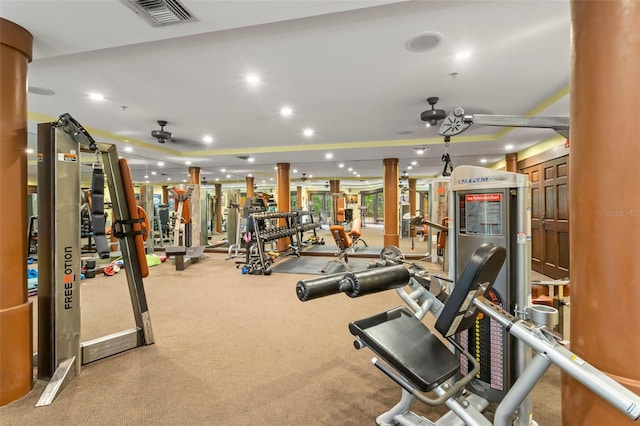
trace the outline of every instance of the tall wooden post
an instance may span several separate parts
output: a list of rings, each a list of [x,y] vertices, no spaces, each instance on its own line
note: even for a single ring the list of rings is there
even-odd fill
[[[254,196],[254,177],[250,177],[248,176],[244,179],[246,179],[246,198],[250,198]]]
[[[518,170],[517,164],[518,158],[517,153],[507,153],[505,156],[506,167],[507,171],[512,172],[517,172]]]
[[[640,106],[640,31],[640,2],[620,0],[602,2],[571,0],[572,35],[570,112],[571,141],[570,182],[570,224],[571,315],[570,326],[571,350],[636,393],[640,394],[640,345],[636,326],[640,323],[640,263],[636,248],[640,243],[640,177],[638,136],[640,132],[640,120],[636,117]],[[630,419],[568,376],[563,374],[562,389],[562,412],[564,425],[616,425],[633,424]]]
[[[398,170],[398,158],[389,158],[383,160],[383,186],[384,208],[384,236],[383,238],[385,246],[390,245],[399,246],[398,221],[398,185],[399,181]]]
[[[290,212],[290,178],[289,174],[290,168],[290,163],[277,163],[277,185],[278,190],[277,197],[277,201],[278,211],[283,212]],[[288,246],[289,242],[289,238],[282,238],[277,241],[277,249],[280,251],[284,251]],[[286,226],[286,220],[284,219],[279,220],[279,226]]]
[[[33,382],[33,368],[32,364],[33,348],[32,305],[27,296],[27,155],[27,69],[32,57],[33,38],[29,32],[10,21],[0,18],[0,102],[0,200],[0,294],[0,405],[5,405],[24,395],[31,389]]]

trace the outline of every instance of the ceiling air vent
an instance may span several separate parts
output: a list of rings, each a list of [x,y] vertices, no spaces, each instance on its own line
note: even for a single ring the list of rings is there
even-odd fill
[[[197,21],[197,20],[192,14],[182,3],[177,0],[120,0],[126,5],[153,26],[157,27],[179,23]]]

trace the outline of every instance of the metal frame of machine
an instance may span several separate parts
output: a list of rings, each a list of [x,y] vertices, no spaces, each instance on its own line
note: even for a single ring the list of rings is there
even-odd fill
[[[66,113],[58,122],[38,124],[38,152],[39,234],[40,253],[39,260],[38,349],[38,379],[50,380],[36,406],[49,405],[67,382],[80,373],[82,365],[140,346],[154,344],[154,338],[142,279],[147,273],[146,258],[140,259],[139,241],[140,225],[132,216],[118,156],[115,145],[95,142],[81,126]],[[119,229],[120,244],[136,327],[86,342],[80,341],[80,278],[81,268],[80,245],[80,151],[88,146],[102,163],[111,196],[114,223]]]
[[[410,309],[396,308],[350,324],[349,329],[356,338],[354,345],[356,349],[369,348],[377,355],[371,362],[402,388],[402,397],[396,405],[375,419],[378,425],[448,426],[464,424],[475,426],[512,426],[516,411],[520,417],[522,407],[532,389],[551,364],[554,364],[633,420],[640,418],[640,397],[564,347],[567,342],[552,329],[558,317],[557,309],[534,305],[523,310],[523,318],[514,316],[489,300],[490,290],[507,256],[505,248],[486,242],[472,254],[459,280],[451,285],[419,267],[405,268],[406,263],[397,248],[384,250],[381,255],[386,267],[297,281],[296,293],[300,301],[307,301],[326,296],[341,293],[353,298],[388,290],[393,288]],[[456,342],[455,336],[472,325],[480,312],[494,320],[521,343],[537,353],[505,395],[495,411],[493,423],[481,413],[490,402],[464,388],[475,377],[480,368],[474,357]],[[417,400],[431,406],[447,405],[451,410],[433,422],[411,411],[411,406]],[[421,320],[430,312],[436,320],[435,328],[443,338],[448,339],[449,347],[439,340]],[[455,372],[460,356],[472,362],[473,368],[457,376]],[[524,419],[530,422],[530,412],[526,412]],[[435,398],[424,394],[430,391],[435,394]]]

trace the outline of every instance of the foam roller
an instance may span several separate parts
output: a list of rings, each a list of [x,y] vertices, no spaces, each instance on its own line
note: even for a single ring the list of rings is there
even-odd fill
[[[307,280],[300,280],[296,285],[296,293],[300,301],[305,301],[339,293],[340,293],[339,285],[341,281],[346,275],[343,273],[339,273]]]
[[[343,279],[339,285],[339,291],[346,293],[350,297],[354,298],[364,295],[401,287],[407,285],[411,276],[409,271],[404,265],[397,265],[388,267],[372,269],[358,272],[350,272],[345,274]]]

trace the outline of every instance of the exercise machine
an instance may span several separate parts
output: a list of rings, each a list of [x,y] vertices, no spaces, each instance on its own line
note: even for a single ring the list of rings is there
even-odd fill
[[[67,382],[80,373],[82,365],[137,347],[155,343],[142,279],[149,274],[142,234],[149,228],[140,215],[136,201],[129,168],[125,159],[119,160],[115,145],[95,142],[89,133],[68,114],[63,114],[57,122],[38,124],[38,150],[39,238],[38,351],[37,357],[38,379],[50,380],[36,406],[49,405]],[[81,267],[80,242],[80,150],[93,152],[101,165],[98,180],[106,178],[111,196],[114,233],[119,237],[136,327],[131,329],[81,343],[80,329],[80,279]],[[94,228],[98,218],[94,216]]]
[[[398,307],[349,324],[349,330],[356,338],[354,345],[356,349],[369,348],[376,356],[371,360],[374,365],[402,388],[402,399],[392,408],[375,419],[378,425],[492,425],[506,426],[514,424],[514,416],[520,415],[528,395],[550,365],[554,364],[633,420],[640,418],[640,397],[565,348],[566,341],[551,328],[557,320],[557,310],[544,306],[528,306],[517,316],[512,315],[492,301],[491,291],[507,257],[507,249],[488,242],[482,244],[472,252],[459,277],[453,284],[439,280],[421,269],[411,269],[402,264],[299,281],[296,285],[296,296],[303,302],[342,292],[351,298],[393,289],[409,307]],[[497,407],[491,423],[482,413],[490,401],[475,393],[469,385],[483,369],[473,353],[459,343],[459,335],[474,327],[479,316],[491,318],[501,328],[538,354],[520,373]],[[410,410],[416,400],[433,407],[445,405],[451,409],[434,423]],[[428,312],[435,317],[434,330],[429,329],[422,321]],[[426,392],[433,392],[435,396],[426,396]],[[524,414],[529,422],[530,411]]]
[[[361,237],[361,221],[359,218],[354,220],[350,231],[346,233],[344,226],[340,225],[330,225],[330,232],[336,244],[337,248],[336,258],[328,260],[320,271],[325,272],[328,266],[332,263],[340,263],[347,271],[351,271],[348,261],[348,250],[355,252],[356,244],[360,242],[366,247],[368,247],[367,243]]]
[[[174,227],[173,246],[165,248],[166,257],[174,256],[176,270],[180,271],[184,270],[193,263],[197,263],[204,252],[205,246],[200,245],[196,246],[192,246],[192,234],[191,195],[196,187],[190,185],[186,186],[169,186],[168,189],[174,197],[175,209],[176,214]]]

